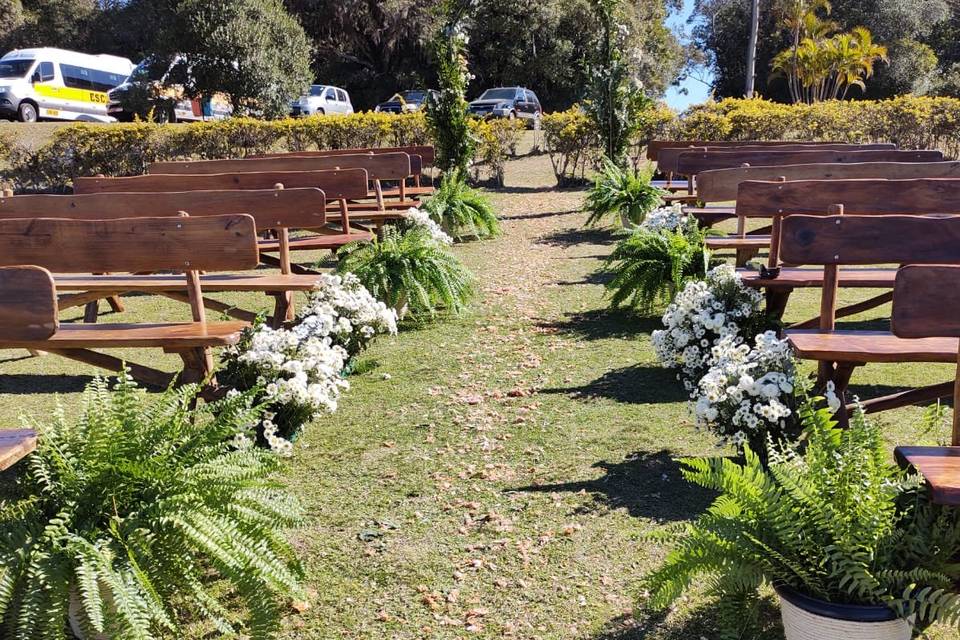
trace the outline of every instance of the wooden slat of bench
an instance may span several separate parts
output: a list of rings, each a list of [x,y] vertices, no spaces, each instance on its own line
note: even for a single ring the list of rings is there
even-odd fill
[[[258,190],[202,190],[155,193],[93,193],[77,195],[23,195],[0,198],[0,218],[28,218],[43,217],[97,220],[136,217],[159,217],[176,216],[182,211],[194,216],[203,216],[246,213],[254,218],[258,231],[280,227],[295,228],[315,228],[326,224],[324,191],[315,188],[274,189]]]
[[[49,271],[40,267],[30,266],[0,267],[0,335],[17,340],[43,340],[54,334],[58,328],[56,295],[53,279]]]
[[[683,211],[687,215],[691,215],[697,219],[701,225],[708,226],[712,226],[716,224],[736,217],[735,207],[729,206],[715,206],[713,207],[684,207]]]
[[[934,150],[882,150],[826,151],[819,150],[767,151],[733,151],[685,152],[680,154],[677,163],[677,172],[686,175],[696,175],[703,171],[744,166],[773,166],[794,164],[871,162],[935,162],[943,159],[942,153]]]
[[[722,154],[756,158],[760,154],[772,153],[785,154],[800,152],[841,153],[867,151],[896,151],[893,145],[881,143],[877,144],[860,144],[840,143],[838,144],[793,144],[779,145],[775,147],[748,145],[732,148],[707,147],[666,149],[661,152],[658,166],[661,171],[677,173],[684,175],[697,175],[704,170],[738,167],[748,164],[755,166],[772,163],[746,160],[732,164],[725,162],[712,166],[708,164],[689,173],[690,166],[689,153],[710,154]],[[791,164],[800,163],[780,160],[774,164]],[[836,160],[812,160],[809,162],[836,162]],[[826,155],[822,158],[831,158]]]
[[[746,236],[736,236],[708,237],[705,241],[706,246],[711,249],[726,249],[757,248],[764,248],[770,245],[770,235],[748,235]]]
[[[957,338],[932,338],[910,339],[900,338],[888,332],[878,331],[835,331],[827,333],[814,330],[789,330],[784,333],[800,358],[831,362],[889,363],[908,362],[956,362],[959,342]]]
[[[218,216],[175,218],[131,218],[95,221],[45,218],[0,220],[0,261],[5,265],[21,265],[38,264],[52,271],[73,273],[204,270],[217,271],[234,271],[252,269],[258,265],[255,222],[249,215],[222,215]]]
[[[648,141],[647,146],[647,158],[654,161],[658,161],[662,150],[667,149],[697,147],[723,149],[731,149],[743,147],[764,147],[795,146],[802,145],[807,146],[851,144],[840,142],[815,142],[805,143],[801,141],[763,141],[755,140],[733,141],[697,140],[688,141],[666,140]],[[896,148],[892,143],[889,148]]]
[[[334,250],[352,242],[361,241],[372,241],[373,233],[357,232],[346,234],[317,235],[290,239],[290,250]],[[279,250],[279,242],[274,240],[264,240],[258,245],[261,251],[273,252]]]
[[[231,173],[335,170],[357,168],[366,169],[370,180],[402,180],[412,175],[410,159],[408,154],[401,152],[382,154],[370,154],[366,153],[347,155],[307,157],[297,156],[285,156],[270,158],[259,158],[231,160],[174,161],[149,163],[148,174],[167,174],[190,175]]]
[[[824,269],[808,268],[782,268],[777,278],[764,278],[756,271],[741,269],[737,270],[744,284],[756,288],[786,289],[803,288],[818,288],[823,286],[824,276]],[[897,270],[893,268],[849,268],[839,270],[839,286],[850,288],[892,288],[895,282]]]
[[[186,279],[181,275],[158,274],[154,275],[95,275],[55,274],[54,279],[58,291],[113,291],[118,292],[135,291],[149,293],[156,293],[168,291],[187,291]],[[254,275],[224,274],[206,274],[200,276],[201,288],[206,292],[244,291],[257,292],[290,291],[311,291],[317,287],[318,279],[314,276],[275,274]]]
[[[286,189],[301,188],[318,188],[323,191],[328,202],[339,199],[362,199],[368,196],[368,175],[365,169],[344,169],[324,171],[285,171],[228,173],[195,175],[163,175],[159,174],[125,177],[79,177],[74,179],[74,191],[81,194],[90,193],[159,192],[211,190],[259,190],[272,189],[279,183]]]
[[[366,153],[374,155],[400,152],[420,156],[425,164],[432,165],[435,160],[435,150],[433,146],[425,145],[410,145],[412,146],[390,147],[354,148],[327,150],[308,150],[270,153],[249,156],[254,159],[267,158],[286,157],[290,156],[297,157],[320,157],[354,155]]]
[[[938,265],[934,266],[907,266],[900,269],[897,275],[893,298],[898,301],[893,308],[891,323],[892,332],[903,338],[919,338],[931,336],[960,336],[960,290],[956,286],[960,279],[960,265]]]
[[[930,488],[933,502],[937,504],[950,505],[960,505],[960,447],[901,446],[895,449],[895,457],[902,466],[913,468],[924,476]]]
[[[18,461],[31,453],[36,449],[37,441],[37,436],[35,431],[31,429],[11,429],[7,430],[0,430],[0,470],[5,470],[9,468]]]
[[[737,199],[737,214],[747,217],[770,217],[774,215],[823,215],[832,204],[843,204],[845,215],[895,214],[923,215],[936,214],[954,214],[960,212],[960,179],[938,178],[916,178],[912,179],[873,179],[805,180],[786,182],[745,181],[740,184]]]
[[[853,265],[872,265],[880,263],[949,264],[958,262],[960,242],[960,216],[933,217],[892,215],[876,216],[863,216],[853,215],[831,216],[791,215],[784,219],[782,225],[781,258],[784,263],[798,265],[826,265],[830,264]]]
[[[227,346],[236,343],[243,328],[249,326],[247,322],[233,321],[224,321],[204,324],[195,322],[181,323],[154,323],[132,324],[128,323],[106,324],[62,324],[56,334],[45,340],[12,340],[0,335],[0,348],[19,348],[43,350],[59,350],[105,348],[161,347],[170,351],[190,348]]]

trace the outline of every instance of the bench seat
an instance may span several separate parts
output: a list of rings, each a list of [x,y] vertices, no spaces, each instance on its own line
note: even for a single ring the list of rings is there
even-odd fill
[[[959,343],[958,338],[931,337],[911,339],[901,338],[885,331],[842,331],[823,332],[815,330],[787,330],[785,335],[799,358],[831,362],[876,363],[930,362],[956,363]]]
[[[818,288],[823,286],[823,268],[782,268],[777,278],[763,278],[756,270],[740,269],[736,270],[745,285],[756,288],[775,289]],[[897,270],[893,268],[845,268],[839,270],[839,286],[850,288],[893,288],[895,282]]]
[[[7,430],[0,430],[0,470],[5,470],[9,468],[18,461],[28,455],[36,449],[37,441],[37,436],[34,430],[30,429],[11,429]]]
[[[401,201],[384,201],[382,210],[376,202],[363,202],[349,201],[349,208],[351,217],[355,217],[355,214],[361,214],[365,212],[378,212],[383,213],[386,211],[401,210],[405,211],[411,208],[419,208],[423,203],[418,200],[408,200]]]
[[[735,206],[716,206],[714,207],[684,207],[683,211],[685,215],[691,215],[699,221],[703,225],[708,226],[712,226],[720,222],[736,218]]]
[[[143,323],[91,324],[85,323],[71,324],[67,323],[61,324],[54,335],[42,340],[13,341],[0,339],[0,348],[18,348],[51,351],[76,349],[109,348],[162,347],[165,351],[234,345],[239,340],[241,331],[250,324],[240,321],[223,321],[212,323],[187,322],[175,323]]]
[[[122,275],[97,275],[53,274],[57,289],[61,291],[131,291],[146,292],[187,291],[187,286],[183,276],[178,274]],[[241,291],[262,292],[285,291],[311,291],[317,288],[318,277],[311,275],[277,274],[252,275],[248,274],[208,274],[200,276],[201,288],[206,292],[230,292]]]
[[[941,447],[925,446],[902,446],[895,449],[895,456],[899,464],[905,468],[911,467],[924,477],[931,491],[932,501],[937,504],[950,505],[960,505],[960,447],[956,446]]]
[[[371,241],[374,237],[372,233],[366,232],[353,232],[348,234],[340,234],[318,235],[290,239],[289,244],[291,250],[335,250],[352,242],[359,241]],[[279,251],[279,240],[259,240],[258,245],[259,251],[268,252]]]
[[[770,236],[765,234],[763,235],[729,236],[717,237],[708,237],[705,241],[705,245],[711,249],[756,249],[769,247],[770,243]]]

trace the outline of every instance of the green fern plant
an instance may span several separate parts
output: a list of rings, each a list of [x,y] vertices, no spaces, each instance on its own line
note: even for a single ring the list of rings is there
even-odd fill
[[[649,537],[674,544],[663,565],[646,578],[652,607],[660,610],[670,605],[695,581],[705,583],[710,594],[738,602],[754,600],[761,585],[788,586],[808,596],[835,603],[885,605],[904,618],[916,613],[920,628],[935,621],[960,622],[960,596],[954,590],[960,567],[954,563],[960,548],[960,513],[955,509],[932,506],[917,479],[892,464],[878,427],[857,411],[848,429],[838,429],[827,409],[818,409],[808,400],[800,410],[806,437],[805,450],[798,445],[769,446],[769,465],[765,468],[757,455],[746,446],[743,464],[722,458],[682,460],[684,478],[721,494],[694,523],[682,524]]]
[[[653,310],[657,303],[669,303],[687,281],[694,279],[702,280],[715,262],[705,244],[705,240],[710,232],[699,227],[695,219],[691,217],[677,229],[652,231],[641,226],[634,229],[618,243],[607,258],[601,272],[611,277],[604,285],[612,307],[616,308],[624,305],[646,312]]]
[[[408,310],[413,316],[434,315],[442,308],[453,313],[459,313],[465,309],[474,292],[474,279],[472,274],[455,255],[433,238],[428,230],[418,226],[404,231],[393,227],[386,227],[381,238],[369,243],[352,243],[340,249],[338,271],[354,273],[373,296],[395,309],[401,317]]]
[[[470,187],[458,172],[444,176],[440,186],[423,207],[429,214],[448,234],[457,239],[472,236],[482,238],[498,236],[501,231],[500,224],[490,200],[480,191]]]
[[[623,168],[605,158],[602,169],[596,177],[594,183],[588,191],[584,209],[590,213],[585,224],[591,227],[600,224],[609,216],[621,216],[634,225],[641,223],[648,213],[662,204],[662,197],[666,192],[651,184],[652,170],[648,168],[638,170]]]
[[[228,611],[217,594],[237,599],[246,608],[245,633],[255,638],[270,638],[278,627],[281,607],[289,597],[300,595],[301,570],[282,531],[301,520],[299,503],[269,478],[279,465],[276,455],[256,448],[237,448],[235,437],[248,433],[260,414],[247,393],[194,408],[200,388],[194,384],[170,390],[149,401],[125,374],[111,391],[105,379],[97,379],[86,389],[80,418],[70,422],[59,409],[49,424],[39,426],[38,450],[26,461],[16,497],[0,502],[0,625],[2,638],[66,639],[68,613],[73,602],[74,617],[86,637],[101,633],[114,638],[152,638],[162,631],[178,632],[178,614],[186,604],[223,634],[235,633],[236,613]]]

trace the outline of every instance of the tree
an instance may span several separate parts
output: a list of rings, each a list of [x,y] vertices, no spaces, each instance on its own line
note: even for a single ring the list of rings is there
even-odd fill
[[[286,115],[290,98],[300,95],[310,82],[309,60],[311,51],[305,34],[299,23],[286,12],[278,0],[231,0],[227,2],[209,2],[205,0],[183,0],[176,8],[172,25],[161,36],[158,54],[170,56],[180,54],[180,60],[171,72],[171,81],[182,85],[191,97],[209,96],[220,91],[229,97],[235,113],[261,113],[269,117]]]
[[[436,25],[436,17],[430,3],[416,0],[286,0],[287,9],[299,20],[315,45],[312,66],[315,76],[323,82],[345,87],[350,92],[355,106],[369,108],[398,90],[425,87],[434,77],[428,44]]]

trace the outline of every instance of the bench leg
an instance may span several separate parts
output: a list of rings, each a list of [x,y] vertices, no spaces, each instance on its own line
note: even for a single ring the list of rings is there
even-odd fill
[[[274,295],[275,301],[275,308],[271,323],[274,328],[280,328],[284,323],[288,323],[295,320],[295,307],[293,299],[293,292],[288,291],[286,292],[274,292],[269,295]]]
[[[204,384],[215,385],[213,356],[211,349],[202,347],[174,351],[183,359],[184,367],[178,378],[179,384]]]
[[[116,313],[122,313],[126,310],[124,306],[118,295],[112,295],[107,298],[106,299],[112,310]]]
[[[99,299],[86,303],[84,313],[84,317],[83,319],[85,323],[96,323],[97,321],[99,310]]]
[[[765,290],[766,306],[766,313],[777,320],[781,320],[783,316],[790,297],[793,291],[793,288],[768,288]]]
[[[868,400],[861,403],[865,413],[874,413],[896,408],[920,404],[927,404],[938,399],[952,396],[955,382],[951,381],[945,383],[908,390]]]
[[[736,267],[745,267],[746,265],[751,259],[759,254],[759,249],[755,248],[740,248],[736,250]]]

